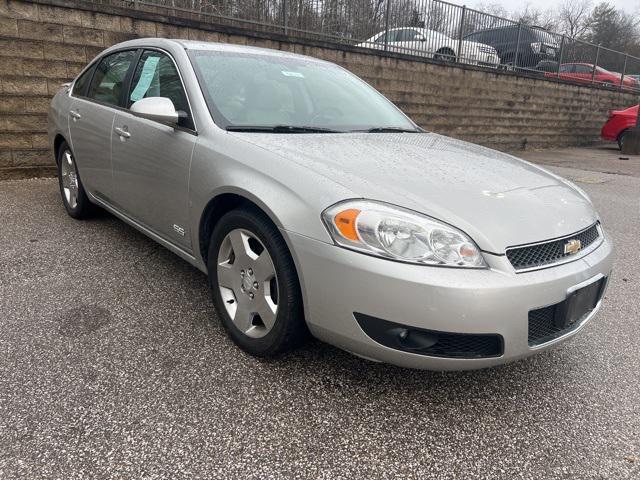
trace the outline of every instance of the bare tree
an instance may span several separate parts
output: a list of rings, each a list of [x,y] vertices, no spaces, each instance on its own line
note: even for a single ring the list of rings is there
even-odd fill
[[[531,4],[526,4],[524,8],[518,12],[514,12],[514,16],[517,21],[526,25],[542,27],[546,30],[556,30],[556,18],[552,10],[546,10],[542,11],[531,6]]]
[[[592,6],[591,0],[564,0],[560,5],[557,12],[557,20],[558,26],[561,32],[571,38],[576,38],[584,35],[588,28],[588,22]]]

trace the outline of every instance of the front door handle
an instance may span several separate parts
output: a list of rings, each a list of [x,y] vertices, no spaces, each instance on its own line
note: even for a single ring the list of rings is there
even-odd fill
[[[69,113],[70,115],[73,119],[75,121],[81,118],[81,114],[77,111],[73,110],[70,110]]]
[[[131,137],[131,134],[126,130],[124,129],[127,127],[115,127],[114,130],[121,138],[126,139]]]

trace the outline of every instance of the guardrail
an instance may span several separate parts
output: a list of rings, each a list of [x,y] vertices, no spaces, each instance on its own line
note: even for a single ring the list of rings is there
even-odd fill
[[[251,25],[275,29],[283,33],[318,38],[335,43],[433,59],[437,61],[475,65],[479,67],[537,75],[573,83],[613,89],[640,91],[640,58],[542,29],[440,0],[130,0],[84,0],[93,3],[106,3],[141,9],[150,8],[161,9],[178,16],[197,16],[200,21]]]

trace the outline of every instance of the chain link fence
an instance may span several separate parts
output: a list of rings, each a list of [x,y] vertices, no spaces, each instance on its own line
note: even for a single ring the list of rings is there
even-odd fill
[[[257,30],[273,31],[349,45],[432,59],[446,63],[461,63],[499,70],[522,72],[579,84],[593,85],[604,88],[640,91],[640,58],[542,29],[440,0],[125,0],[85,0],[91,3],[105,3],[187,17],[211,23],[252,26]]]

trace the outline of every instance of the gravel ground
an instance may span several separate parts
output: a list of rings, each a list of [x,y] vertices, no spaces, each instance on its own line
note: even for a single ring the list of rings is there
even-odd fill
[[[5,479],[306,478],[338,478],[640,479],[640,309],[639,292],[640,177],[554,167],[555,171],[579,181],[592,196],[617,247],[617,265],[602,312],[573,341],[536,357],[495,369],[458,373],[412,371],[368,362],[316,341],[278,361],[259,361],[240,352],[224,334],[213,309],[203,274],[106,213],[91,221],[77,222],[67,216],[60,203],[55,179],[0,182],[0,478]]]

